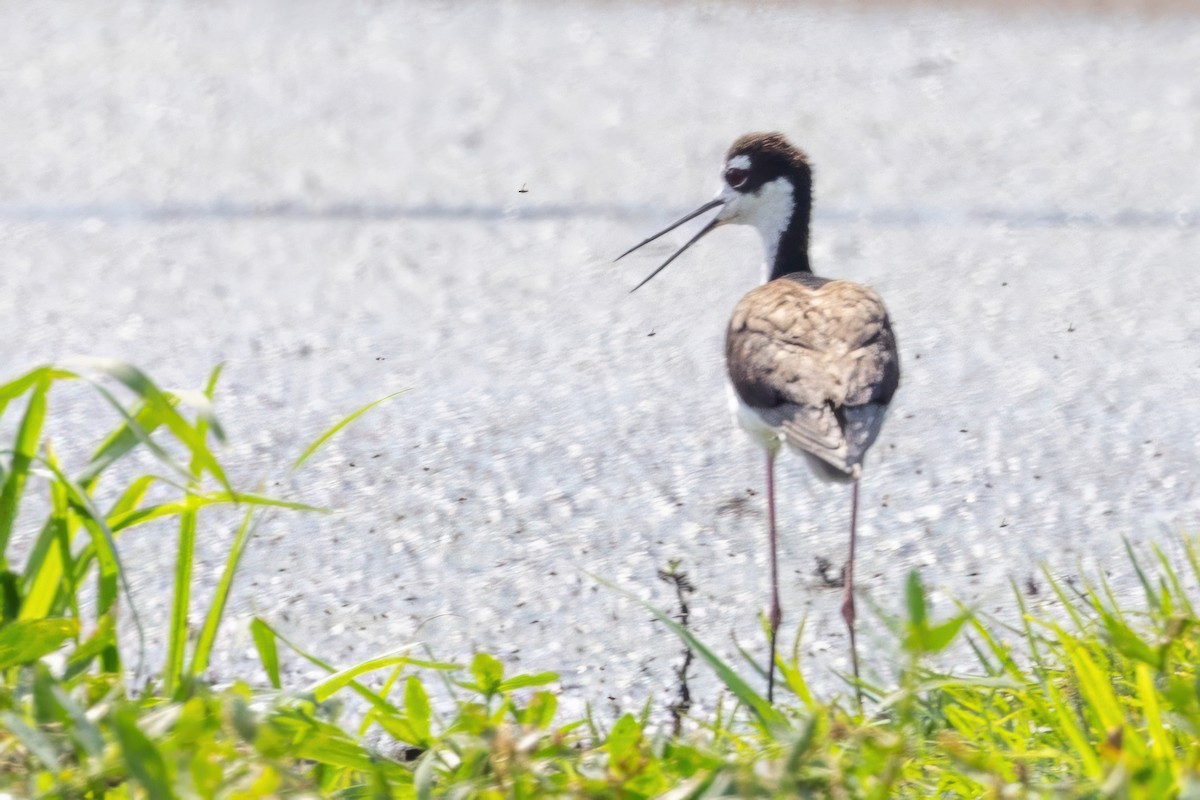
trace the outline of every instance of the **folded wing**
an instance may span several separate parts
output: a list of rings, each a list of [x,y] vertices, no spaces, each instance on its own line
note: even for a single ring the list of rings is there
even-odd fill
[[[808,453],[846,477],[857,478],[864,455],[879,433],[887,406],[898,385],[900,372],[895,340],[882,299],[870,288],[847,281],[822,279],[804,272],[772,281],[748,293],[737,305],[727,333],[726,353],[730,379],[741,401],[750,407],[793,448]]]

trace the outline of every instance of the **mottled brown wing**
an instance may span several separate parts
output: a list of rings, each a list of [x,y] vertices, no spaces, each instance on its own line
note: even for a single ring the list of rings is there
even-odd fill
[[[727,363],[731,381],[739,397],[784,434],[790,444],[848,473],[853,472],[879,431],[885,409],[899,383],[899,366],[894,336],[881,297],[870,288],[846,281],[820,279],[810,275],[795,275],[772,281],[748,293],[737,305],[727,335]]]

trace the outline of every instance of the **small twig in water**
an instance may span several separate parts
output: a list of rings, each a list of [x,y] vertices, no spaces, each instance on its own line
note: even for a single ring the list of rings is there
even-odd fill
[[[675,670],[678,681],[678,691],[677,700],[668,707],[673,722],[673,735],[679,736],[682,728],[682,721],[690,709],[692,702],[688,680],[688,673],[695,655],[691,648],[685,646],[682,664]],[[678,620],[683,629],[688,629],[690,613],[686,595],[694,592],[695,588],[688,579],[686,573],[678,571],[679,561],[673,560],[668,563],[667,569],[658,571],[658,577],[675,588],[680,611]]]

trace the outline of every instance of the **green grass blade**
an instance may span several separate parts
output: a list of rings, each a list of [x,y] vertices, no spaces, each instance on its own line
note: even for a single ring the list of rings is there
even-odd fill
[[[191,591],[199,504],[194,494],[184,498],[184,507],[180,514],[173,603],[168,642],[168,652],[163,677],[165,694],[173,695],[182,682],[187,641]],[[211,424],[219,440],[224,438],[216,424],[216,418],[211,412],[211,404],[222,368],[219,364],[211,373],[201,398],[208,412],[199,417],[195,426],[197,439],[204,442]],[[195,453],[189,466],[192,475],[199,475],[202,465],[200,458]],[[187,488],[192,491],[200,489],[198,482],[192,482]]]
[[[383,698],[388,697],[393,687],[403,671],[403,666],[398,666],[393,669],[389,675],[384,681],[378,693]],[[359,727],[359,734],[360,738],[365,735],[376,719],[377,713],[374,709],[369,709],[365,715]],[[449,681],[445,679],[445,674],[441,673],[445,683],[449,685]],[[427,645],[422,646],[428,651]]]
[[[112,716],[113,727],[125,763],[130,774],[153,800],[169,800],[176,796],[170,783],[168,770],[161,751],[149,737],[139,729],[135,707],[126,705],[118,708]]]
[[[1194,580],[1200,581],[1200,538],[1192,536],[1185,536],[1183,540],[1185,555],[1187,561],[1192,571]]]
[[[1152,549],[1160,565],[1161,570],[1169,582],[1174,600],[1188,617],[1195,617],[1195,610],[1180,580],[1178,571],[1171,563],[1166,554],[1158,544],[1154,544]]]
[[[905,589],[906,603],[909,616],[909,624],[917,629],[925,628],[927,617],[927,609],[924,591],[918,571],[914,570],[909,572],[906,580]]]
[[[1080,692],[1088,707],[1094,712],[1105,731],[1121,726],[1124,721],[1120,706],[1113,692],[1111,685],[1100,668],[1085,648],[1072,639],[1066,638],[1066,649],[1078,681]]]
[[[228,600],[241,559],[257,525],[254,508],[250,508],[245,513],[230,549],[222,574],[211,602],[199,637],[196,644],[189,672],[193,676],[198,676],[207,669],[217,634],[227,606]]]
[[[18,377],[0,385],[0,412],[4,409],[10,401],[18,397],[28,391],[33,387],[48,378],[53,380],[55,376],[49,367],[43,365],[32,369]]]
[[[116,547],[115,538],[104,517],[95,507],[87,493],[64,474],[52,460],[40,459],[42,463],[49,469],[67,492],[73,504],[84,516],[86,526],[93,532],[93,540],[101,568],[102,578],[107,575],[114,582],[119,584],[127,600],[129,613],[137,633],[139,645],[139,653],[135,677],[140,673],[145,654],[145,632],[132,597],[132,593]],[[105,597],[100,597],[100,614],[107,612]]]
[[[192,480],[194,476],[174,457],[151,437],[151,431],[141,426],[134,414],[140,414],[141,405],[135,407],[135,412],[130,412],[115,395],[100,383],[85,379],[91,386],[117,413],[123,420],[123,428],[132,439],[132,444],[125,438],[115,444],[113,450],[107,452],[107,459],[100,462],[94,461],[82,474],[88,478],[97,477],[102,471],[131,450],[140,445],[151,452],[159,462],[186,481]],[[163,404],[171,405],[175,400],[166,397],[161,404],[146,404],[147,412],[154,427],[161,427],[163,423],[162,412]]]
[[[432,800],[435,782],[434,755],[432,751],[424,754],[414,773],[413,779],[417,800]]]
[[[782,714],[770,705],[765,698],[756,692],[730,667],[693,634],[665,613],[627,591],[593,574],[587,573],[596,581],[622,594],[645,608],[703,659],[705,660],[735,697],[750,710],[763,726],[769,728],[785,725],[786,721]]]
[[[498,689],[501,693],[514,691],[523,688],[542,686],[558,681],[559,675],[553,672],[544,672],[535,674],[522,674],[506,679],[499,684]]]
[[[164,392],[139,369],[123,362],[103,359],[79,359],[71,362],[101,373],[124,385],[135,393],[149,406],[156,410],[161,421],[178,441],[187,447],[193,460],[216,479],[229,491],[233,491],[222,468],[195,427],[180,415],[175,406],[177,401]],[[127,422],[133,423],[132,418],[119,401],[98,382],[88,378],[84,378],[124,416]],[[152,449],[160,459],[178,469],[178,464],[160,448],[152,443],[146,434],[142,442]],[[205,409],[197,409],[202,415],[206,413]],[[189,475],[184,469],[182,474]]]
[[[162,677],[164,695],[173,696],[182,681],[188,630],[188,621],[196,536],[197,512],[190,504],[192,498],[188,498],[189,505],[180,515],[179,533],[177,546],[174,588],[168,637],[168,649]]]
[[[68,491],[60,482],[51,481],[49,485],[51,512],[26,562],[21,584],[25,596],[21,610],[21,618],[34,619],[63,613],[65,607],[70,607],[78,617],[76,565],[71,548],[72,533],[79,528],[71,512]],[[62,470],[54,451],[47,443],[43,457],[57,469]]]
[[[66,533],[65,517],[54,511],[47,520],[34,543],[26,563],[21,582],[23,595],[20,612],[21,619],[37,619],[53,614],[56,599],[62,590],[65,576],[73,577],[74,566],[64,563],[64,549],[62,543]],[[65,558],[71,558],[68,551]]]
[[[111,507],[107,515],[110,526],[115,529],[117,520],[123,515],[138,507],[142,503],[153,484],[159,480],[157,476],[151,475],[144,475],[132,480]]]
[[[273,636],[278,642],[282,642],[290,649],[311,663],[330,673],[339,671],[329,663],[303,649],[282,635],[268,623],[257,616],[254,621]],[[382,697],[356,681],[352,681],[347,685],[361,697],[366,700],[378,711],[395,716],[401,716],[399,709]]]
[[[204,623],[197,641],[188,674],[198,676],[207,669],[219,630],[242,558],[258,527],[259,519],[256,514],[259,507],[272,507],[303,511],[323,511],[323,509],[287,501],[282,501],[256,495],[238,494],[232,496],[239,502],[250,505],[243,517],[228,554],[221,576],[205,617]],[[217,493],[214,499],[223,502],[231,496],[224,493]]]
[[[250,626],[252,635],[263,667],[272,686],[277,690],[282,688],[279,666],[278,652],[275,637],[269,627],[259,619],[254,619]]]
[[[1080,759],[1084,772],[1091,780],[1099,782],[1103,778],[1104,769],[1094,747],[1078,724],[1074,709],[1052,682],[1048,682],[1045,687],[1053,714],[1041,717],[1045,721],[1053,721],[1061,735],[1072,745],[1067,751],[1076,753]]]
[[[55,685],[50,688],[55,701],[60,705],[71,721],[72,728],[70,732],[73,739],[77,741],[86,753],[93,758],[103,757],[104,743],[100,730],[88,717],[84,709],[67,692],[61,685]]]
[[[154,431],[162,424],[155,408],[143,402],[135,406],[133,411],[121,415],[127,418],[104,439],[93,454],[88,464],[76,479],[82,487],[90,487],[103,472],[138,446],[146,443]]]
[[[1123,543],[1130,562],[1144,591],[1148,605],[1152,608],[1159,609],[1159,598],[1143,570],[1134,552],[1131,544],[1127,537],[1123,537]]]
[[[306,512],[327,513],[328,509],[308,505],[292,501],[287,501],[254,494],[219,491],[207,493],[192,493],[182,499],[169,501],[155,505],[131,509],[111,516],[110,525],[114,531],[120,531],[160,519],[185,514],[212,505],[234,504],[248,506],[276,508]]]
[[[1137,693],[1141,703],[1151,744],[1151,754],[1158,758],[1167,758],[1174,755],[1174,750],[1163,724],[1151,667],[1145,663],[1138,663],[1136,677]]]
[[[0,570],[7,570],[7,546],[18,511],[31,464],[36,456],[47,409],[47,396],[51,381],[43,372],[41,378],[34,383],[23,418],[18,429],[10,463],[3,485],[0,489]]]
[[[1040,680],[1044,679],[1044,667],[1038,640],[1032,628],[1030,621],[1031,617],[1020,589],[1014,581],[1010,579],[1010,584],[1015,599],[1018,605],[1024,638],[1029,647],[1032,659]],[[1006,658],[1007,662],[1011,663],[1011,659]]]
[[[0,670],[34,661],[56,651],[69,639],[79,634],[79,622],[73,619],[59,618],[23,620],[10,623],[0,628]]]
[[[11,711],[1,711],[0,716],[0,725],[12,733],[25,749],[42,763],[49,770],[56,773],[58,769],[58,756],[51,741],[44,733],[28,724],[22,719]]]
[[[304,463],[341,430],[367,412],[379,405],[409,391],[407,388],[380,398],[365,405],[339,420],[309,444],[291,466],[292,473],[300,468]]]
[[[426,661],[409,657],[407,648],[402,652],[397,652],[372,658],[338,671],[329,676],[310,685],[307,690],[320,701],[324,701],[363,674],[391,666],[416,666],[428,669],[455,670],[461,668],[456,664]]]
[[[1049,585],[1062,604],[1065,610],[1072,619],[1077,629],[1081,631],[1086,631],[1087,627],[1076,606],[1076,601],[1067,596],[1060,583],[1050,572],[1047,567],[1043,564],[1042,571]]]
[[[88,639],[76,645],[68,660],[63,679],[68,680],[80,674],[89,668],[93,661],[115,646],[115,624],[114,617],[110,615],[102,616]]]
[[[416,744],[420,746],[428,746],[431,738],[431,710],[428,697],[420,680],[416,675],[410,675],[406,681],[405,694],[405,712],[408,720],[417,738]]]

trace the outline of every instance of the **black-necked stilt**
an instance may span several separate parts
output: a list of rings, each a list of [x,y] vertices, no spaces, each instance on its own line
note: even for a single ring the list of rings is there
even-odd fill
[[[817,277],[811,271],[808,252],[813,173],[805,155],[778,133],[750,133],[733,142],[726,158],[723,187],[716,198],[630,249],[621,258],[709,209],[720,209],[703,228],[634,289],[640,288],[705,234],[722,224],[750,224],[760,232],[766,253],[765,283],[744,296],[735,308],[727,331],[726,360],[738,421],[765,450],[772,594],[769,614],[771,659],[768,671],[768,696],[772,701],[777,637],[782,615],[779,601],[773,463],[782,443],[805,456],[819,478],[852,484],[849,557],[844,574],[845,591],[841,611],[849,631],[856,692],[862,705],[855,634],[854,563],[859,479],[865,454],[878,435],[888,405],[899,383],[900,371],[896,343],[882,299],[873,289],[851,282]]]

